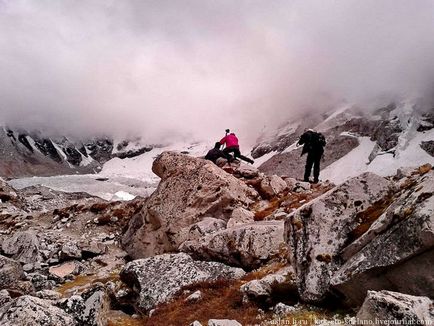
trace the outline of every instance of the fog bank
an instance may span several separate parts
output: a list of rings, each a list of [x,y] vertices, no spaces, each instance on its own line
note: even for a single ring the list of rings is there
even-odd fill
[[[0,122],[29,128],[43,128],[55,132],[82,135],[106,134],[118,136],[140,135],[150,142],[159,142],[167,140],[216,139],[229,127],[246,139],[255,137],[264,125],[274,125],[301,112],[331,108],[342,103],[355,103],[367,109],[409,97],[422,97],[429,106],[432,102],[434,74],[434,1],[379,0],[313,1],[191,1],[146,1],[0,0]]]

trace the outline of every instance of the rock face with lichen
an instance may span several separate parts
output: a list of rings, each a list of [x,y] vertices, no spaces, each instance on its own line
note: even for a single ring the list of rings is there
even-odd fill
[[[136,260],[129,263],[121,270],[121,278],[124,282],[132,287],[138,293],[138,299],[137,303],[140,308],[146,311],[151,309],[156,305],[170,299],[174,294],[185,286],[204,281],[211,281],[221,279],[234,279],[241,278],[245,273],[242,269],[230,267],[220,263],[213,262],[195,261],[188,255],[183,252],[178,254],[165,254],[143,259]]]
[[[258,195],[254,190],[238,179],[224,171],[209,161],[174,152],[164,152],[153,162],[153,171],[162,179],[157,189],[150,197],[142,211],[133,218],[122,240],[125,250],[134,258],[142,258],[170,251],[175,249],[188,238],[188,234],[181,231],[209,216],[227,221],[236,207],[248,207]]]
[[[416,295],[430,296],[434,291],[434,277],[430,272],[434,259],[434,172],[428,164],[415,169],[404,171],[399,171],[395,177],[389,180],[370,173],[365,173],[348,181],[300,208],[286,219],[286,233],[291,259],[296,273],[298,290],[302,299],[311,302],[321,302],[329,294],[338,293],[349,305],[361,305],[368,290],[391,290]]]
[[[181,245],[180,250],[188,253],[198,259],[212,260],[221,261],[228,264],[242,267],[249,270],[256,268],[269,260],[278,254],[280,249],[284,243],[284,225],[283,221],[261,221],[244,224],[225,229],[205,236],[195,241],[186,241]]]
[[[333,276],[331,282],[334,287],[344,294],[353,303],[362,303],[367,290],[375,290],[388,289],[416,295],[429,295],[434,293],[434,276],[430,271],[434,262],[434,171],[430,170],[422,175],[417,174],[408,178],[402,184],[404,188],[396,194],[393,202],[362,236],[343,250],[341,256],[346,262]],[[407,280],[410,275],[412,281]]]
[[[366,325],[371,323],[375,324],[384,323],[391,323],[411,325],[430,325],[434,319],[434,302],[427,297],[423,297],[413,296],[395,292],[387,291],[368,291],[366,298],[362,306],[357,315],[357,319],[362,323]]]
[[[305,205],[289,216],[285,224],[288,243],[290,247],[291,259],[296,273],[299,292],[302,299],[308,302],[318,302],[324,299],[330,287],[330,277],[340,266],[339,252],[357,236],[364,223],[369,223],[369,215],[372,205],[380,205],[388,200],[394,188],[393,184],[384,178],[371,173],[365,173],[346,182],[313,201]]]
[[[18,298],[0,307],[0,324],[4,326],[30,325],[39,326],[56,326],[60,325],[65,326],[72,326],[76,325],[74,319],[64,311],[61,309],[52,305],[50,301],[26,295]]]

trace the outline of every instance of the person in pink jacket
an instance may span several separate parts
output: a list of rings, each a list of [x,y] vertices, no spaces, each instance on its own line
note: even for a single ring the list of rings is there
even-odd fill
[[[235,134],[236,133],[229,133],[224,137],[220,140],[220,144],[224,145],[225,144],[226,146],[223,151],[227,154],[233,153],[235,159],[240,159],[252,164],[255,162],[251,159],[242,155],[241,155],[239,147],[238,139]]]

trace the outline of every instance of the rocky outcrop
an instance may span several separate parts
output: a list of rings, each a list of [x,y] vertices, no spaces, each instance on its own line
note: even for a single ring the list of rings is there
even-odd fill
[[[290,247],[291,259],[296,274],[298,289],[302,300],[309,302],[318,302],[324,299],[329,290],[331,276],[341,265],[341,260],[339,256],[340,251],[364,232],[381,212],[389,203],[394,186],[390,181],[371,173],[365,173],[331,190],[322,196],[303,206],[289,216],[285,224],[287,240]]]
[[[252,269],[257,267],[266,262],[278,254],[280,249],[284,243],[284,221],[262,221],[245,224],[219,231],[203,237],[196,241],[187,241],[180,246],[181,251],[189,253],[194,257],[200,259],[221,261],[230,265],[240,266],[247,269]]]
[[[11,237],[3,241],[2,248],[3,252],[7,255],[12,257],[12,258],[25,264],[38,262],[41,261],[41,257],[39,249],[39,242],[37,237],[35,233],[30,231],[26,231],[22,232],[17,232]]]
[[[359,324],[366,325],[371,323],[376,324],[395,324],[418,325],[430,325],[434,319],[434,306],[433,301],[426,297],[422,297],[412,296],[400,293],[387,291],[382,291],[378,292],[369,290],[367,296],[360,310],[357,315],[357,320]]]
[[[0,307],[0,324],[4,326],[15,326],[19,325],[26,326],[74,326],[76,325],[73,318],[60,308],[53,306],[49,301],[26,295],[18,298]]]
[[[420,145],[420,147],[424,150],[430,155],[433,157],[434,157],[434,140],[429,140],[431,141],[422,141]]]
[[[349,301],[356,303],[361,303],[367,290],[374,290],[387,289],[417,295],[432,295],[434,291],[434,276],[429,271],[434,261],[434,171],[431,171],[421,176],[413,176],[408,179],[413,186],[404,191],[395,199],[393,203],[371,226],[362,236],[342,250],[342,258],[347,261],[333,276],[331,282],[334,287],[346,296]],[[410,274],[412,281],[407,281]]]
[[[213,262],[195,261],[188,255],[183,252],[178,254],[165,254],[149,258],[136,260],[129,263],[123,268],[120,275],[122,280],[136,291],[138,296],[137,305],[140,309],[147,311],[151,309],[155,306],[170,299],[174,294],[185,286],[204,281],[211,281],[221,279],[235,279],[244,276],[245,272],[241,269],[229,267],[220,263]]]
[[[183,242],[187,239],[187,234],[179,231],[210,216],[227,221],[230,217],[232,211],[237,207],[248,207],[257,196],[257,192],[238,179],[222,170],[211,162],[174,152],[164,152],[153,162],[153,171],[162,179],[157,189],[150,197],[141,213],[132,218],[129,227],[122,240],[123,246],[133,258],[147,257],[176,249]]]

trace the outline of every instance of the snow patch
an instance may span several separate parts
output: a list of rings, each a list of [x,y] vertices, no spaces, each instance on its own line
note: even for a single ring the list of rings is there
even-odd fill
[[[340,184],[350,177],[354,177],[366,171],[368,166],[368,159],[369,155],[372,151],[376,143],[370,140],[369,137],[359,137],[359,145],[342,158],[328,166],[320,173],[320,178],[323,180],[329,180],[336,184]]]
[[[111,200],[113,201],[118,200],[122,200],[126,201],[133,200],[136,196],[133,195],[127,192],[123,191],[117,191],[113,196]]]

